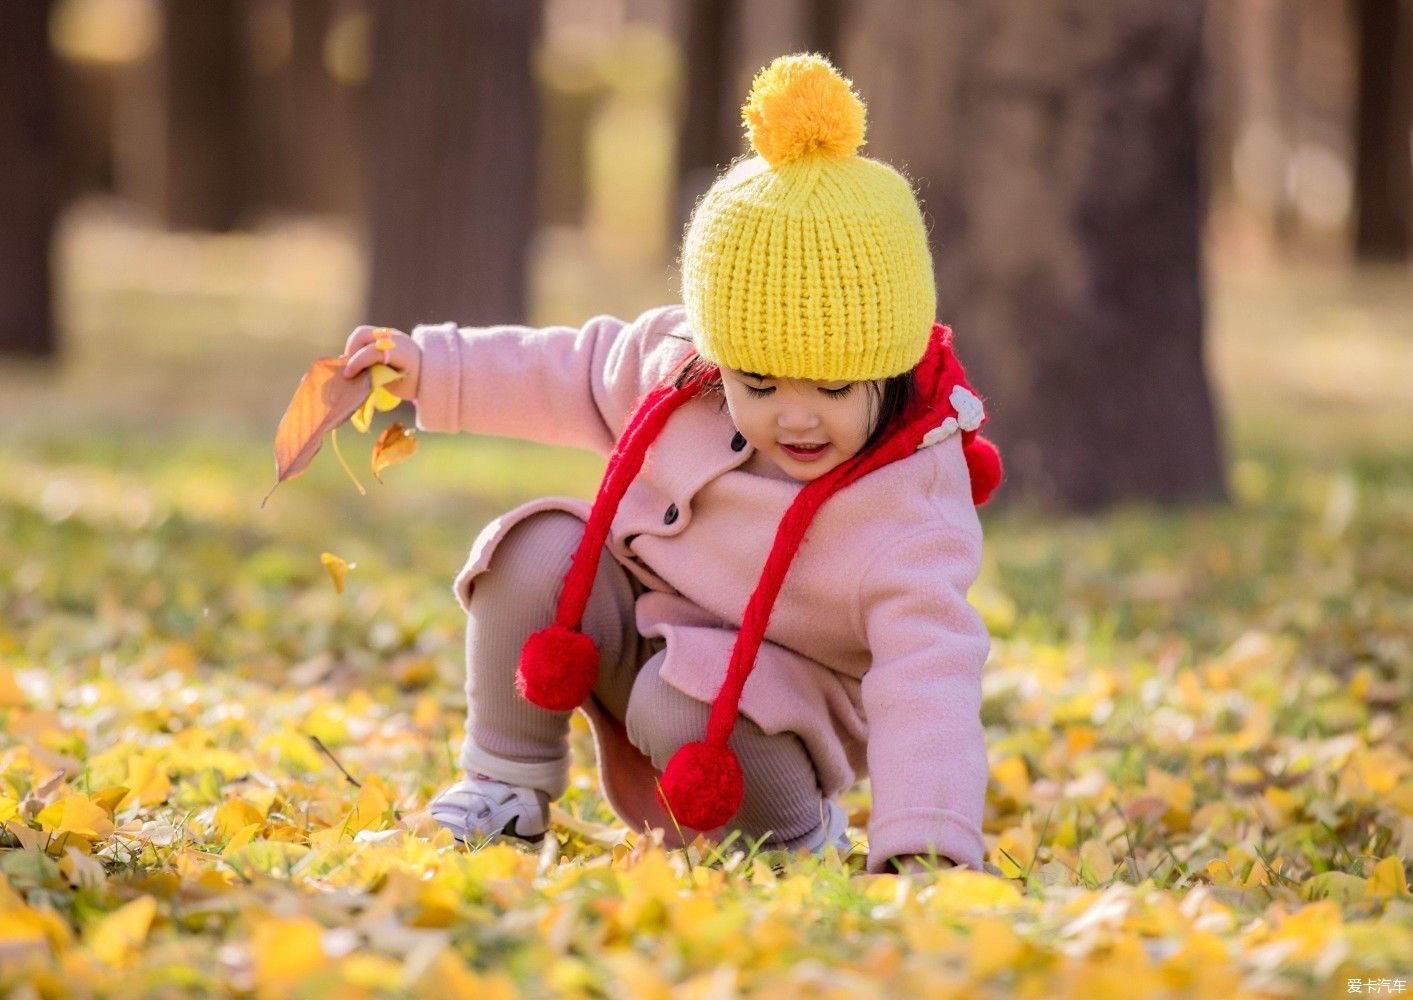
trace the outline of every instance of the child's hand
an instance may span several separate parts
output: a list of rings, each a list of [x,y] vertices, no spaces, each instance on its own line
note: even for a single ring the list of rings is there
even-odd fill
[[[353,378],[372,365],[381,362],[403,373],[402,377],[385,385],[386,390],[403,399],[415,402],[419,385],[422,354],[421,348],[407,334],[390,328],[364,325],[356,328],[348,339],[342,356],[347,360],[342,374],[347,378]]]

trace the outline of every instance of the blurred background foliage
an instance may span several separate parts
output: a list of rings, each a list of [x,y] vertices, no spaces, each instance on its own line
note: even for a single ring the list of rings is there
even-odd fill
[[[1408,362],[1412,13],[1399,0],[1350,0],[1318,5],[1252,0],[1056,10],[1001,3],[987,17],[963,4],[699,0],[549,0],[544,3],[346,0],[58,0],[24,5],[0,111],[14,141],[4,157],[8,274],[0,311],[6,426],[94,420],[267,432],[309,355],[334,352],[357,322],[576,323],[600,311],[628,315],[675,297],[677,236],[695,198],[743,147],[737,112],[754,70],[782,51],[829,52],[870,100],[870,153],[895,163],[918,185],[938,255],[939,318],[953,325],[1009,463],[1010,482],[997,501],[1083,511],[1134,498],[1166,503],[1226,497],[1230,470],[1254,421],[1278,436],[1292,421],[1317,423],[1294,438],[1401,446],[1407,419],[1398,399]]]

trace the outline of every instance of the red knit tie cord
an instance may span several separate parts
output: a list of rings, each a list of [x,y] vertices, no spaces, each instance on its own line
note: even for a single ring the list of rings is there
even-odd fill
[[[662,803],[682,826],[701,831],[722,827],[739,809],[745,785],[739,763],[728,742],[738,716],[740,698],[768,626],[770,615],[794,556],[814,515],[830,496],[875,469],[915,452],[924,435],[946,415],[938,403],[955,384],[966,385],[964,372],[950,349],[950,331],[939,324],[917,373],[919,398],[901,425],[869,453],[853,457],[802,488],[782,518],[760,578],[747,603],[724,681],[713,703],[704,740],[684,744],[669,761],[661,780]],[[570,711],[586,699],[597,678],[599,655],[590,637],[578,630],[613,517],[624,494],[641,467],[647,450],[674,411],[695,394],[711,372],[679,389],[662,384],[646,395],[616,445],[562,591],[554,624],[530,636],[522,650],[516,689],[531,702],[549,710]],[[975,503],[984,503],[1002,476],[999,455],[990,442],[970,430],[961,433]]]

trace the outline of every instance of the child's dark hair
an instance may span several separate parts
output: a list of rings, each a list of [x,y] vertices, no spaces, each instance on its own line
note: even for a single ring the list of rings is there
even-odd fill
[[[877,418],[869,436],[860,450],[859,455],[865,454],[883,440],[896,423],[902,418],[917,397],[917,390],[913,369],[884,379],[881,388],[874,382],[869,382],[869,391],[875,394],[874,401],[877,407]],[[680,388],[717,367],[693,351],[679,365],[672,377],[673,387]],[[721,395],[720,409],[724,409],[727,404],[719,371],[701,384],[697,396]],[[689,339],[676,334],[668,334],[678,339]]]

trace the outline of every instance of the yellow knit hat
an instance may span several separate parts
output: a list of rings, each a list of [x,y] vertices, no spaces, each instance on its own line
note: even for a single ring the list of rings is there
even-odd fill
[[[906,372],[922,358],[930,335],[936,306],[933,265],[920,209],[907,180],[887,164],[857,155],[865,133],[865,108],[850,84],[826,59],[810,53],[779,57],[757,74],[742,113],[756,156],[740,160],[699,200],[685,233],[681,261],[683,300],[700,355],[718,365],[780,377],[827,381],[876,379]]]

